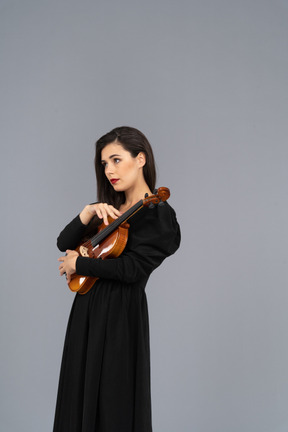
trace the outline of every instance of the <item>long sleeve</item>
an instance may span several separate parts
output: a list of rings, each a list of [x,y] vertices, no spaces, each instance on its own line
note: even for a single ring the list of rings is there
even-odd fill
[[[88,226],[82,223],[78,214],[66,227],[62,230],[57,239],[57,246],[60,251],[64,252],[68,249],[75,249],[79,244]]]
[[[178,249],[180,242],[180,230],[174,210],[166,203],[162,206],[158,206],[153,209],[149,209],[145,208],[135,216],[131,222],[131,236],[129,233],[128,242],[126,248],[120,257],[106,260],[82,257],[78,257],[76,263],[76,273],[79,275],[96,277],[108,279],[117,280],[128,283],[134,283],[140,280],[147,279],[153,270],[159,266],[165,258],[172,254]]]

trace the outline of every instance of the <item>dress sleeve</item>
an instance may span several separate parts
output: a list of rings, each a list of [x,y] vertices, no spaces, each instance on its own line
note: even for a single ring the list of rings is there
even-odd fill
[[[87,233],[90,234],[90,229],[95,230],[95,226],[99,223],[99,219],[94,216],[91,220],[87,225],[83,224],[80,218],[79,214],[62,230],[57,239],[57,246],[60,251],[64,252],[68,249],[75,250],[83,240],[83,238]],[[94,202],[90,204],[96,204],[99,202]]]
[[[78,214],[63,230],[62,230],[57,239],[57,246],[60,251],[64,252],[68,249],[74,250],[79,244],[88,226],[82,223],[80,218]]]
[[[144,208],[139,216],[136,214],[136,220],[130,228],[134,232],[128,237],[128,241],[125,251],[117,258],[104,260],[84,257],[78,257],[76,263],[76,273],[79,275],[96,277],[108,279],[117,280],[128,283],[134,283],[144,278],[148,278],[152,271],[158,267],[166,257],[172,254],[178,249],[180,242],[180,230],[174,210],[167,203],[152,209]]]

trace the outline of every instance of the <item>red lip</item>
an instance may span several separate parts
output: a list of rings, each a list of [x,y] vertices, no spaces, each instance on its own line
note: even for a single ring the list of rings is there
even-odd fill
[[[114,183],[118,182],[119,179],[110,179],[110,181],[112,184],[116,184]]]

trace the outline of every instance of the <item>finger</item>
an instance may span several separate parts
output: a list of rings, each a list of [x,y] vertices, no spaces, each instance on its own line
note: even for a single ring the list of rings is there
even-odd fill
[[[100,208],[97,208],[96,211],[97,216],[101,219],[103,218],[103,216]]]
[[[65,267],[62,263],[59,267],[59,271],[61,276],[65,273],[66,269],[65,271]]]
[[[103,219],[104,224],[107,225],[109,224],[108,219],[108,206],[109,205],[105,204],[105,208],[101,209],[101,211]]]
[[[111,205],[109,205],[106,203],[99,203],[96,209],[97,216],[101,219],[103,219],[104,224],[107,225],[109,224],[108,217],[108,215],[112,217],[114,219],[116,219],[123,214]]]
[[[120,215],[121,217],[121,213],[116,209],[112,206],[108,206],[107,210],[109,214],[113,219],[117,219]]]
[[[121,212],[117,209],[111,205],[109,206],[113,211],[113,212],[119,216],[120,216],[124,213]]]
[[[113,207],[112,205],[104,204],[104,208],[102,212],[104,218],[105,213],[108,218],[108,215],[114,219],[117,219],[121,214],[118,210]]]
[[[109,225],[109,223],[108,219],[109,213],[108,208],[103,215],[103,220],[105,224],[105,225]]]

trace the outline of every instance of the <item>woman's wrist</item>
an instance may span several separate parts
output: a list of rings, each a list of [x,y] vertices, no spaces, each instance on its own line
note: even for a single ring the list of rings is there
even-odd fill
[[[91,220],[93,216],[93,215],[89,209],[89,205],[87,205],[82,211],[79,215],[81,221],[83,225],[88,225]]]

